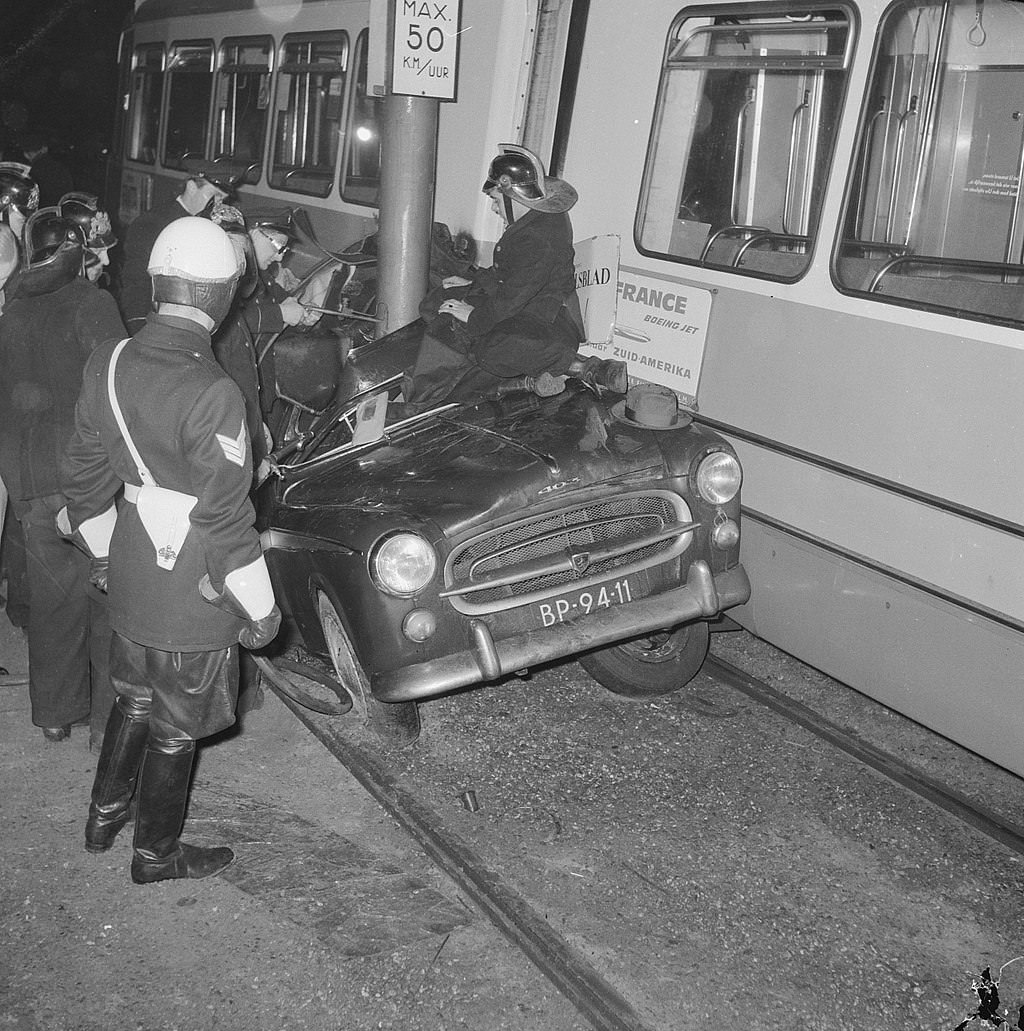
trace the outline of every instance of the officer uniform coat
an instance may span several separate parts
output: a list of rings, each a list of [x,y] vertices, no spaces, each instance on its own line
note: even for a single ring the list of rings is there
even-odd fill
[[[100,342],[124,339],[125,331],[112,296],[80,276],[52,292],[33,296],[14,296],[6,305],[0,325],[0,429],[4,439],[2,476],[16,502],[60,493],[59,463],[74,426],[74,411],[86,361]]]
[[[188,534],[171,571],[157,566],[154,547],[133,504],[121,505],[111,545],[108,587],[111,628],[135,644],[170,652],[216,651],[235,644],[244,621],[202,599],[198,583],[207,572],[215,589],[221,593],[227,573],[256,561],[261,553],[249,492],[252,479],[251,451],[241,393],[213,358],[209,333],[190,320],[153,313],[120,355],[116,369],[116,392],[129,432],[157,485],[197,497]],[[87,366],[76,411],[75,431],[63,463],[64,488],[72,527],[106,510],[124,482],[139,485],[142,480],[116,423],[107,393],[107,372],[114,345],[99,348]]]
[[[80,275],[45,294],[31,295],[22,289],[33,275],[30,271],[19,277],[0,321],[0,467],[24,541],[28,606],[29,691],[33,722],[40,727],[59,727],[93,716],[93,729],[101,729],[113,700],[107,671],[110,636],[103,597],[88,585],[88,559],[60,537],[53,521],[62,504],[59,471],[62,453],[73,432],[74,412],[85,364],[93,350],[105,340],[120,340],[125,334],[113,298]]]
[[[267,455],[263,434],[263,412],[258,354],[256,349],[261,335],[280,333],[285,327],[279,304],[272,294],[271,288],[261,279],[254,294],[235,308],[213,338],[213,352],[218,363],[238,386],[245,402],[247,426],[251,440],[253,453],[252,463],[255,469]]]
[[[585,335],[574,280],[574,253],[571,222],[567,212],[551,213],[529,210],[509,225],[495,247],[492,267],[477,270],[469,287],[431,291],[419,307],[429,330],[411,373],[405,400],[426,404],[449,399],[464,399],[473,392],[486,391],[502,379],[548,372],[561,375],[568,367]],[[463,300],[474,308],[465,325],[448,315],[437,315],[441,303],[450,297]]]

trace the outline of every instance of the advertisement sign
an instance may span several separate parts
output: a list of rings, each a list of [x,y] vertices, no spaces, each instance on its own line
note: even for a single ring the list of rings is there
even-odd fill
[[[642,380],[669,386],[677,392],[684,404],[695,406],[713,296],[710,291],[690,286],[645,270],[623,267],[619,272],[617,309],[612,344],[602,356],[626,361],[631,381]]]
[[[455,101],[460,33],[461,0],[428,0],[395,0],[395,24],[391,91],[396,94],[417,96],[449,101]]]

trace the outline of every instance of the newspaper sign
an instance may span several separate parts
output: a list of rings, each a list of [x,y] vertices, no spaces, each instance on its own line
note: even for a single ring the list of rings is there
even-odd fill
[[[456,95],[461,0],[395,0],[395,24],[391,91],[396,94],[435,98],[439,100],[455,101]]]
[[[616,314],[616,307],[620,241],[618,235],[605,235],[574,242],[575,258],[574,268],[576,289],[586,331],[586,343],[581,349],[603,354],[611,346]]]

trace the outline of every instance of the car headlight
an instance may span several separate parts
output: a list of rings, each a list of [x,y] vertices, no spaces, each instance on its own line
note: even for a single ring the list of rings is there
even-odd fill
[[[735,497],[741,486],[742,474],[739,462],[732,454],[716,450],[705,456],[698,465],[694,479],[697,491],[704,500],[713,504],[725,504]]]
[[[398,597],[408,597],[416,594],[432,580],[437,568],[437,556],[431,545],[417,533],[399,532],[385,538],[376,545],[370,556],[370,570],[374,581],[381,590]]]

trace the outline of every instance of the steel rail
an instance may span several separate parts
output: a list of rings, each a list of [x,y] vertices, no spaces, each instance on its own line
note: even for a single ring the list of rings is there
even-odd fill
[[[480,856],[457,836],[444,830],[435,814],[399,785],[376,758],[353,741],[327,719],[317,717],[277,690],[281,699],[367,791],[410,834],[428,856],[461,889],[504,936],[519,948],[598,1031],[651,1031],[624,997],[539,915],[530,903],[487,867]]]
[[[709,655],[703,668],[703,672],[738,690],[753,700],[774,711],[941,809],[967,825],[1020,854],[1024,854],[1024,829],[976,801],[924,773],[910,764],[866,741],[799,702],[786,696],[763,681],[722,659]]]

